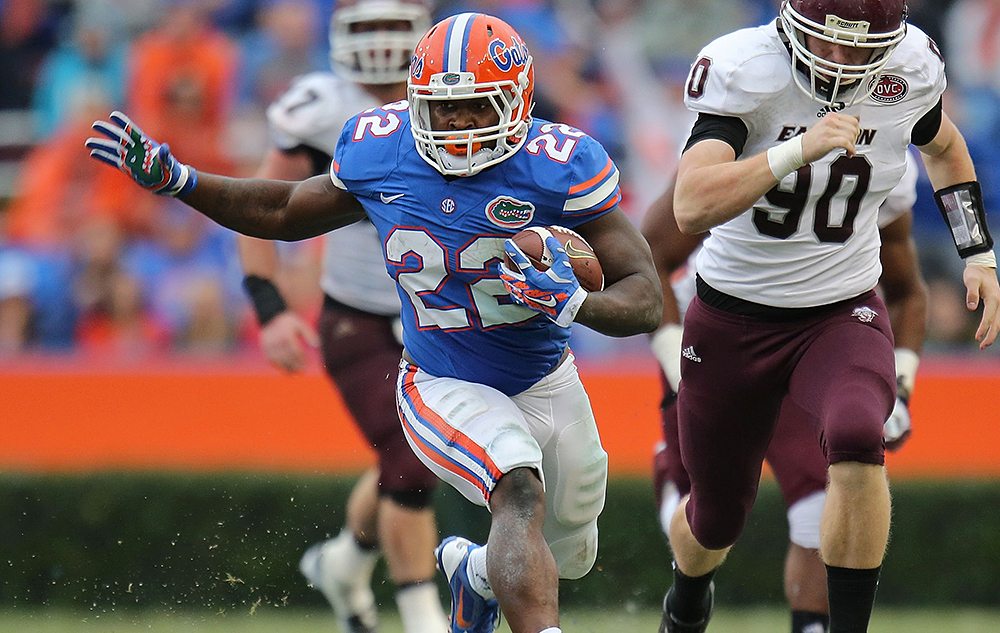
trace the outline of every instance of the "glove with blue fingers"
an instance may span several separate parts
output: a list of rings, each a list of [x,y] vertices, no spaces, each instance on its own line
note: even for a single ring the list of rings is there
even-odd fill
[[[141,186],[159,195],[185,196],[197,185],[197,173],[193,168],[176,160],[170,153],[168,145],[158,143],[147,136],[123,112],[115,111],[110,115],[110,122],[96,121],[91,127],[108,138],[89,137],[85,144],[91,151],[90,155],[123,171]]]
[[[513,270],[503,263],[500,264],[500,277],[513,300],[517,303],[542,314],[561,327],[568,328],[572,323],[580,307],[589,294],[580,284],[573,271],[571,262],[559,240],[553,237],[547,237],[546,243],[553,257],[553,261],[549,269],[542,271],[536,269],[521,249],[510,238],[505,241],[504,246],[507,256],[514,264],[517,269]]]

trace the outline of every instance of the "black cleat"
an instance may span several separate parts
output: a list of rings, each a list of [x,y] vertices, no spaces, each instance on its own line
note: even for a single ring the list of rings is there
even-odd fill
[[[713,612],[714,602],[714,582],[709,585],[708,604],[707,614],[700,621],[693,623],[685,623],[675,618],[670,612],[668,606],[672,588],[667,593],[664,599],[663,608],[663,615],[659,629],[659,633],[704,633],[707,629],[708,624]]]

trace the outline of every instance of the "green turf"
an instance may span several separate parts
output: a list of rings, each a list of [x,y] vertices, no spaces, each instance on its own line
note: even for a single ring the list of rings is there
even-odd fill
[[[330,613],[257,607],[251,615],[250,609],[239,612],[197,612],[179,609],[175,612],[72,612],[45,610],[17,610],[0,613],[0,630],[22,633],[128,633],[142,631],[149,633],[317,633],[338,633]],[[1000,610],[968,609],[877,609],[869,633],[983,633],[1000,631]],[[659,613],[652,611],[621,611],[574,611],[562,615],[563,633],[652,633],[659,626]],[[788,630],[788,614],[780,609],[727,609],[717,612],[708,633],[781,633]],[[402,633],[398,619],[391,613],[384,613],[382,619],[381,633]],[[497,633],[510,633],[504,622]]]

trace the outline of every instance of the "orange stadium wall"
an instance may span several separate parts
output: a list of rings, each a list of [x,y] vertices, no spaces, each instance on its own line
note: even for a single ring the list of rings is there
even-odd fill
[[[246,362],[191,362],[167,361],[130,366],[104,365],[76,360],[24,362],[0,366],[0,470],[37,473],[88,472],[104,470],[169,470],[192,471],[245,470],[307,473],[360,471],[373,461],[372,453],[354,428],[341,401],[318,370],[298,376],[283,376],[251,358]],[[928,359],[922,364],[911,408],[915,434],[902,452],[888,456],[890,475],[897,477],[1000,477],[1000,364]],[[584,365],[580,370],[592,400],[613,475],[646,476],[649,472],[653,446],[658,438],[659,379],[651,366],[643,361],[623,369]]]

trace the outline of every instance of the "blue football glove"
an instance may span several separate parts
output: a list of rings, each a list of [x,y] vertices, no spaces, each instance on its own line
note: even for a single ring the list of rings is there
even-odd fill
[[[517,270],[512,270],[503,263],[500,264],[500,277],[513,300],[517,303],[542,314],[561,327],[569,328],[580,307],[589,294],[581,287],[574,273],[569,259],[561,243],[555,237],[548,237],[545,242],[553,255],[553,262],[550,268],[543,272],[536,269],[521,249],[512,240],[507,239],[504,244],[506,254],[516,265]]]
[[[91,151],[90,156],[116,167],[127,174],[141,186],[157,194],[173,196],[186,196],[197,184],[197,173],[193,168],[178,161],[172,156],[166,144],[160,144],[146,136],[126,115],[116,110],[109,117],[111,122],[97,121],[92,125],[94,129],[108,138],[90,137],[85,144]]]

